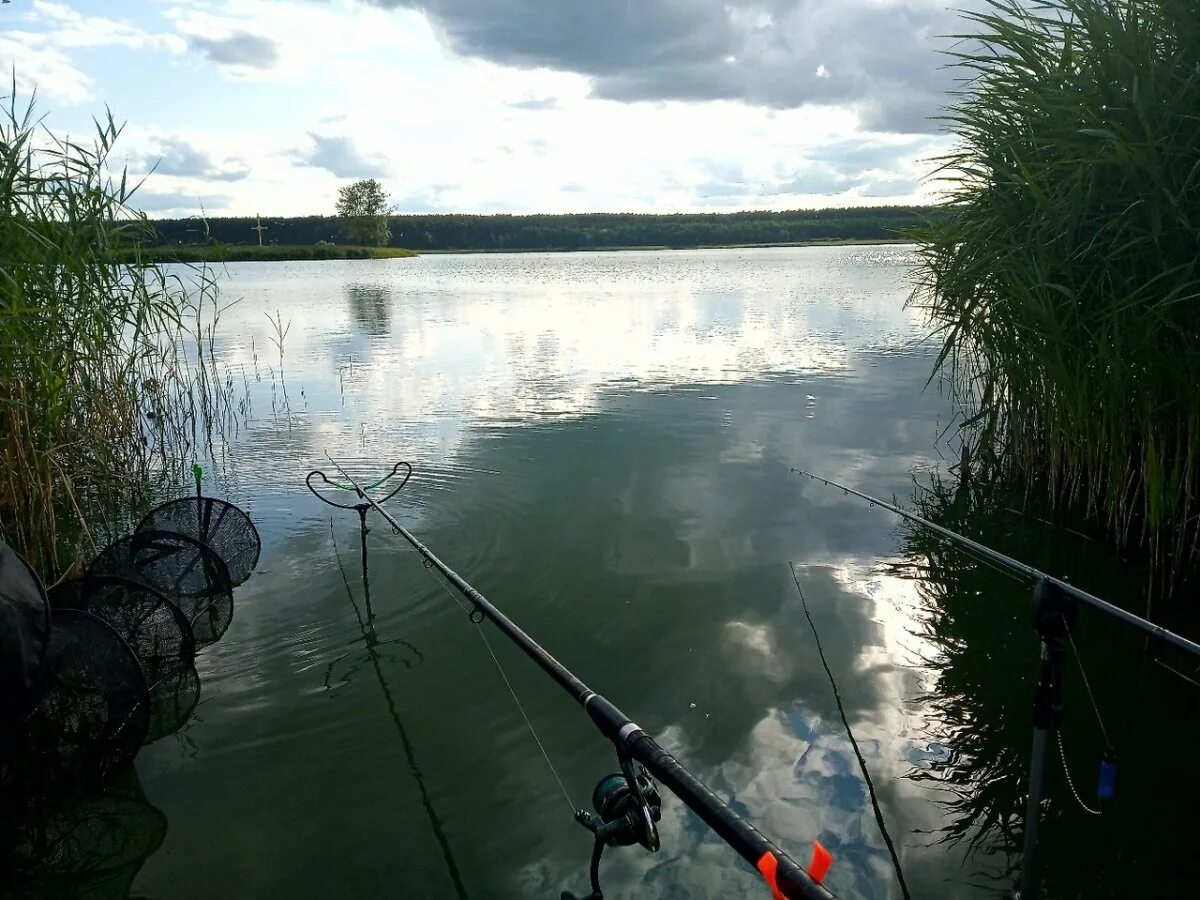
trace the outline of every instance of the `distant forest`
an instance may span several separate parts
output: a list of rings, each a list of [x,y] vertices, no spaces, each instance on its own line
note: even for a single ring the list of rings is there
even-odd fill
[[[936,207],[873,207],[842,209],[659,215],[639,214],[489,215],[392,215],[389,246],[428,251],[574,250],[637,247],[688,247],[800,243],[818,241],[866,241],[896,239],[902,230],[926,222]],[[151,223],[157,233],[144,243],[162,246],[200,246],[214,242],[232,245],[258,244],[255,218],[158,219]],[[297,245],[345,242],[336,217],[310,216],[285,218],[262,217],[264,244]]]

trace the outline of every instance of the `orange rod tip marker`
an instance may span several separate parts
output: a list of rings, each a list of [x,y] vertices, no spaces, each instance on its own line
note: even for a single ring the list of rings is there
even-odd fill
[[[822,884],[834,861],[833,855],[818,841],[814,841],[812,857],[808,871],[809,876],[818,884]]]
[[[758,860],[756,866],[766,881],[772,892],[772,900],[786,900],[779,887],[777,877],[778,859],[768,850]]]

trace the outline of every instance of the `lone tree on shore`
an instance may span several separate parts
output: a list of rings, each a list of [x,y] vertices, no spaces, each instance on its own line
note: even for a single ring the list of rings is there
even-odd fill
[[[386,191],[377,179],[362,179],[340,188],[336,209],[341,230],[348,240],[354,243],[379,246],[385,246],[390,238],[389,209]]]

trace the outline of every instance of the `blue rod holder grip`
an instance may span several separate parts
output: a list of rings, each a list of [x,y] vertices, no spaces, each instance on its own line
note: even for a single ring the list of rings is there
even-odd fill
[[[1105,752],[1100,765],[1097,793],[1098,797],[1101,801],[1108,801],[1112,799],[1115,793],[1115,786],[1117,774],[1117,765],[1114,753],[1110,750]]]

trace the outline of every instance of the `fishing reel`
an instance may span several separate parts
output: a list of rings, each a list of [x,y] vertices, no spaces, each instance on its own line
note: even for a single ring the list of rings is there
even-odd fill
[[[636,765],[622,753],[619,757],[622,772],[606,775],[596,784],[592,798],[595,814],[582,808],[576,812],[576,820],[594,835],[594,845],[590,868],[591,893],[581,899],[571,892],[563,891],[560,900],[604,900],[599,883],[599,864],[605,847],[640,845],[650,852],[656,852],[660,846],[657,824],[661,819],[661,797],[654,782],[641,765]]]

